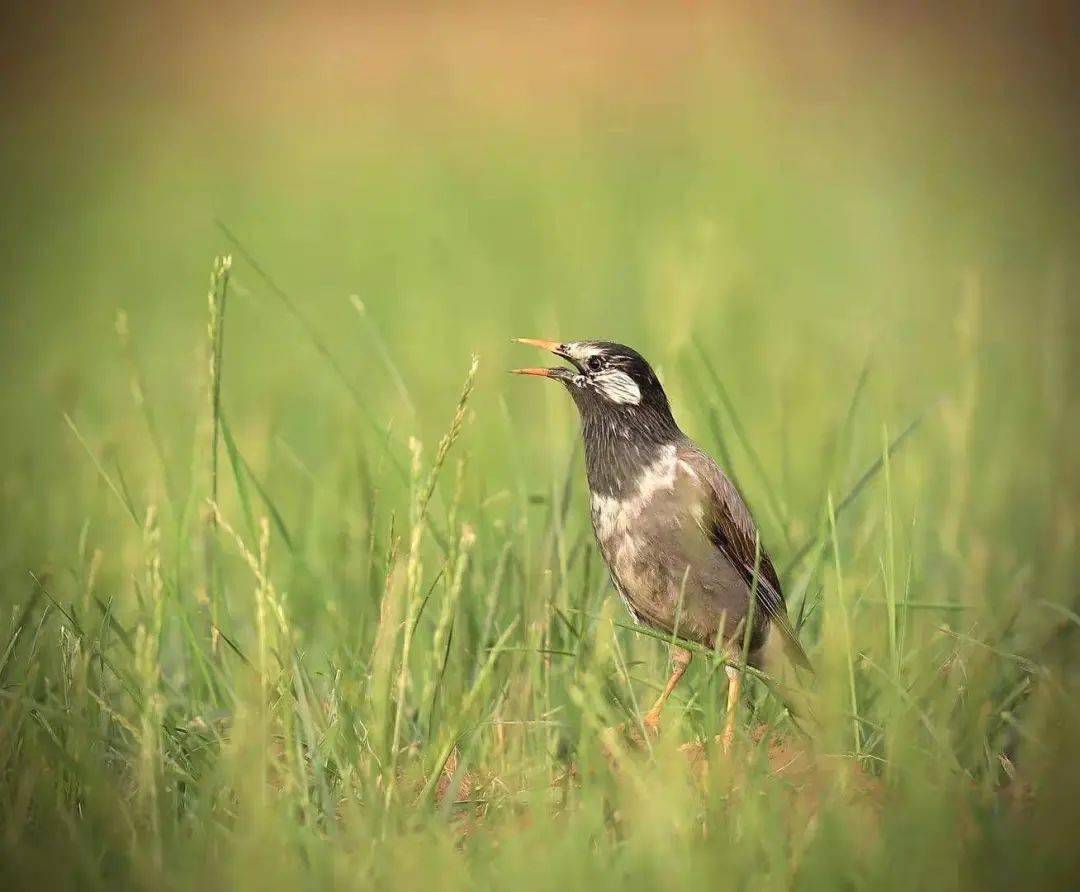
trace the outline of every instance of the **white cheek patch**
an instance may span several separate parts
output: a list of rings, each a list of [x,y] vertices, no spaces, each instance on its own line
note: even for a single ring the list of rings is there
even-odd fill
[[[606,398],[617,404],[638,405],[641,400],[641,393],[639,387],[630,376],[621,371],[615,370],[609,370],[600,373],[594,377],[595,383]]]

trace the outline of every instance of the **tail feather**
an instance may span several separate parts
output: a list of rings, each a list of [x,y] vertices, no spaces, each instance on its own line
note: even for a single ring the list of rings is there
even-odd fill
[[[813,679],[816,674],[785,613],[781,620],[773,618],[771,626],[778,633],[767,638],[764,654],[764,667],[775,684],[774,692],[784,703],[796,724],[809,735],[818,723],[817,697],[813,690]],[[810,675],[800,674],[799,670],[808,670]],[[783,650],[784,660],[778,653]]]
[[[796,666],[807,670],[814,674],[814,669],[794,630],[785,612],[778,615],[770,617],[772,624],[780,634],[785,653]]]

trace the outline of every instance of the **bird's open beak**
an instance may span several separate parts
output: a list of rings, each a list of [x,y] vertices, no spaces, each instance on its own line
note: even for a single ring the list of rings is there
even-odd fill
[[[562,355],[560,351],[562,346],[560,342],[550,340],[530,338],[514,338],[515,342],[537,347],[544,349],[557,355]]]
[[[514,374],[543,377],[555,377],[556,369],[532,367],[530,368],[521,368],[510,370]]]
[[[569,379],[574,374],[571,370],[564,367],[556,367],[554,368],[525,368],[510,370],[515,374],[562,379]],[[528,338],[514,338],[516,342],[539,347],[565,359],[570,359],[563,349],[562,343],[551,340]]]

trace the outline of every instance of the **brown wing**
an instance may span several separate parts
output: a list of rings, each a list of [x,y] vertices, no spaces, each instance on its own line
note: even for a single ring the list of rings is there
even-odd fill
[[[703,528],[713,543],[742,576],[749,588],[755,592],[758,607],[782,635],[789,655],[800,665],[810,669],[809,661],[788,618],[779,579],[770,557],[758,540],[758,532],[751,514],[736,487],[711,458],[692,446],[679,449],[678,458],[706,486],[709,509],[703,519]],[[757,569],[757,579],[755,584],[755,565]]]

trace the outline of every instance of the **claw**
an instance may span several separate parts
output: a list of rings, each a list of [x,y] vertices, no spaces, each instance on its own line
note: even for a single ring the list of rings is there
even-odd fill
[[[642,719],[642,723],[646,731],[654,735],[658,735],[660,730],[660,715],[659,711],[650,710]]]

